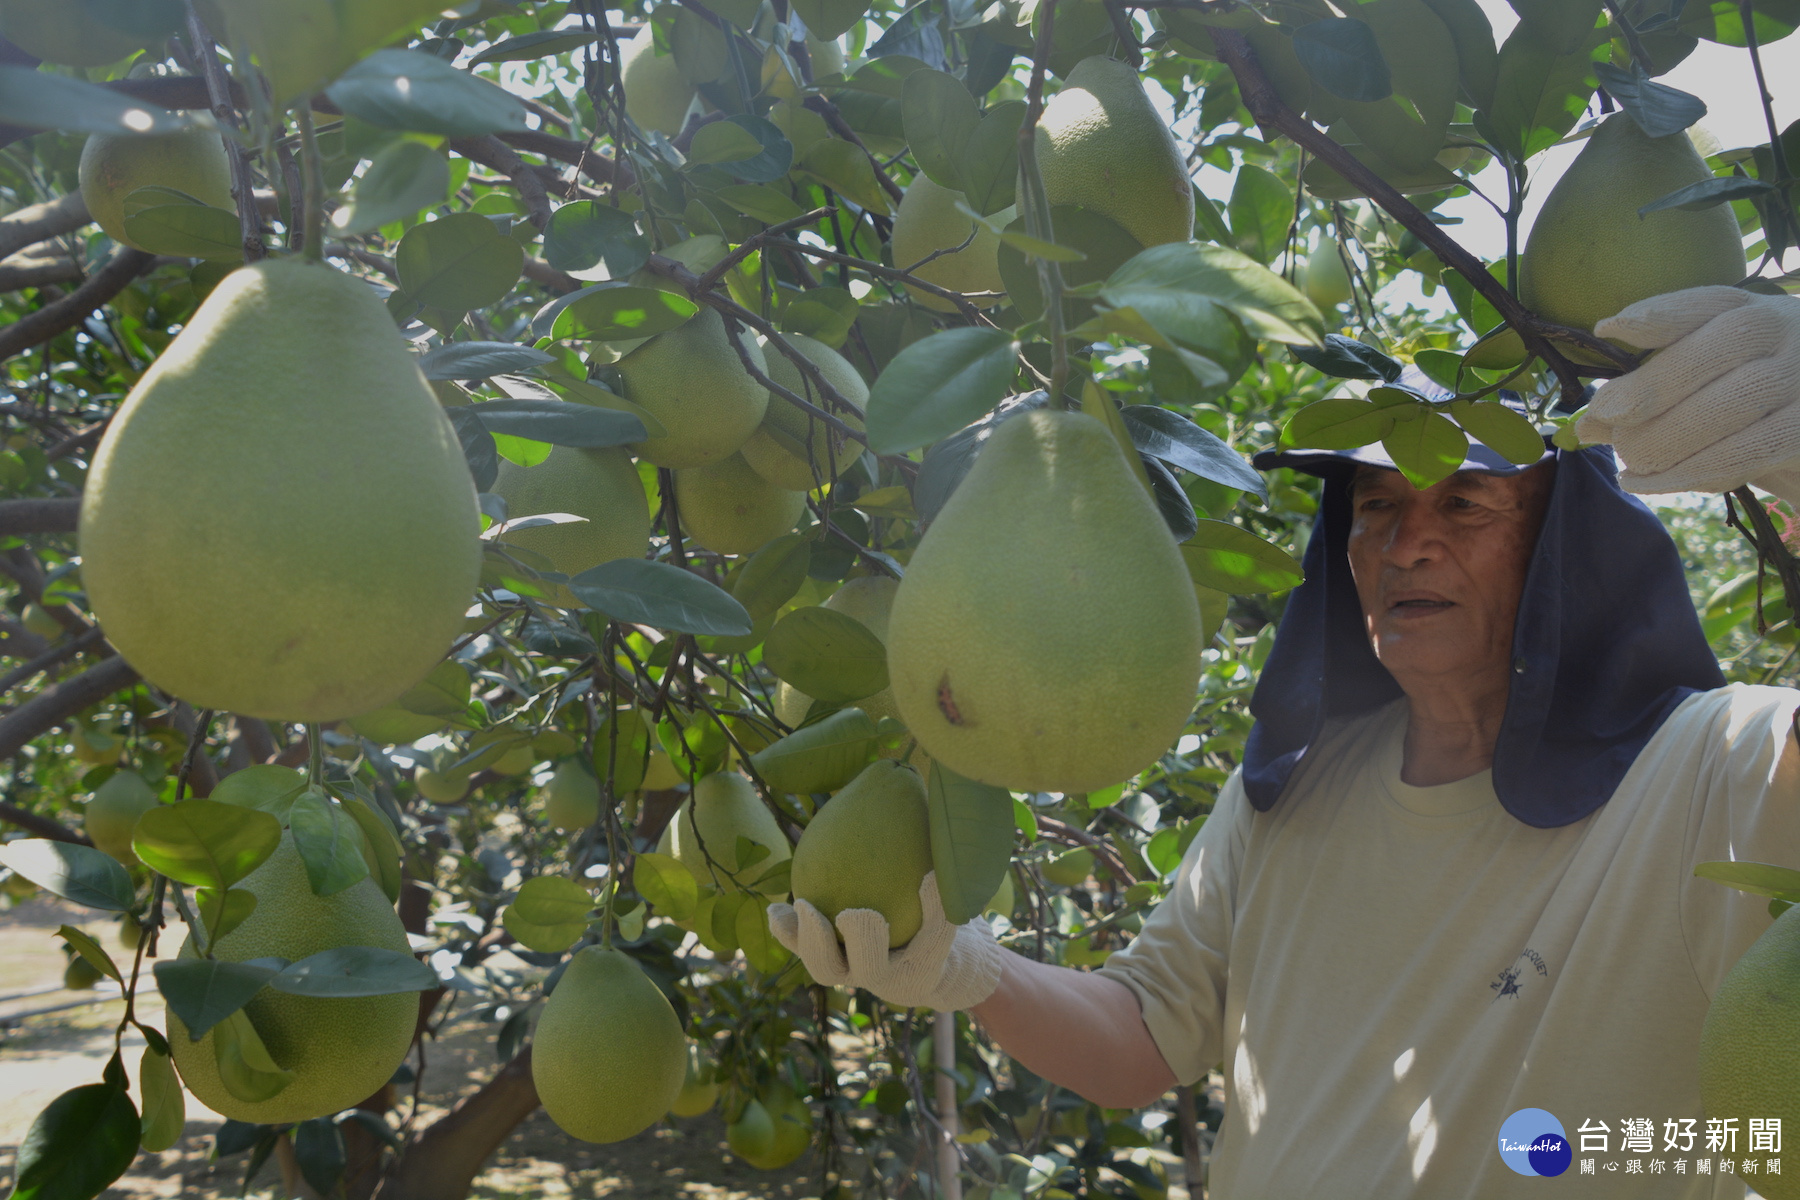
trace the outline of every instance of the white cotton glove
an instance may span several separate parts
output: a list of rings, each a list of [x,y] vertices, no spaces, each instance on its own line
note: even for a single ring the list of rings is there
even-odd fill
[[[1575,430],[1585,442],[1610,442],[1625,465],[1619,482],[1631,492],[1726,491],[1750,482],[1793,503],[1800,503],[1800,354],[1800,298],[1768,296],[1715,285],[1672,292],[1638,302],[1595,326],[1595,333],[1656,353],[1634,371],[1601,385]]]
[[[835,927],[816,906],[801,898],[794,904],[772,903],[768,909],[771,932],[789,951],[799,956],[816,981],[825,985],[868,990],[891,1005],[955,1011],[969,1008],[991,996],[999,982],[1004,956],[985,920],[978,916],[965,925],[951,925],[944,916],[934,874],[927,873],[920,889],[924,920],[918,933],[902,948],[889,950],[889,923],[874,909],[846,909],[839,913]]]

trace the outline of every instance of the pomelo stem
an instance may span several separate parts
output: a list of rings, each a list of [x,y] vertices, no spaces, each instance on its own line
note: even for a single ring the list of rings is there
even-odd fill
[[[303,180],[303,255],[309,261],[322,262],[324,255],[324,186],[321,155],[310,108],[303,102],[294,110],[301,137]]]
[[[943,1200],[961,1200],[960,1159],[955,1139],[959,1132],[959,1124],[955,1072],[956,1052],[956,1014],[952,1012],[937,1012],[934,1019],[935,1099],[939,1129],[938,1162],[938,1196]]]

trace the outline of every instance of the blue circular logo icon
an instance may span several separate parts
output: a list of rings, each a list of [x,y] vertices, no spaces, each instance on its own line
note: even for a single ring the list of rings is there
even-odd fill
[[[1572,1160],[1572,1150],[1560,1121],[1549,1112],[1538,1107],[1515,1111],[1502,1125],[1498,1140],[1500,1153],[1507,1166],[1518,1174],[1529,1176],[1556,1176],[1565,1173]]]

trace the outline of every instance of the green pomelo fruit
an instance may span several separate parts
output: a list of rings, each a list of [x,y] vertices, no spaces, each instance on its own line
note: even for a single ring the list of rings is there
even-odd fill
[[[1015,904],[1015,892],[1010,868],[1002,877],[1001,883],[995,893],[983,907],[983,913],[1011,918]]]
[[[636,1135],[668,1113],[682,1089],[686,1074],[688,1040],[669,1001],[629,955],[590,945],[575,955],[545,1005],[533,1037],[532,1075],[545,1112],[566,1134],[595,1143],[615,1142]]]
[[[1800,908],[1789,908],[1753,943],[1726,976],[1712,1000],[1701,1033],[1699,1053],[1700,1088],[1707,1119],[1737,1119],[1736,1128],[1748,1134],[1750,1118],[1779,1120],[1784,1132],[1800,1128]],[[1769,1200],[1800,1200],[1800,1174],[1793,1169],[1794,1155],[1788,1154],[1788,1168],[1780,1175],[1757,1176],[1756,1191]]]
[[[771,1158],[775,1142],[775,1131],[773,1121],[766,1107],[758,1099],[750,1098],[737,1118],[727,1125],[727,1143],[733,1153],[753,1165]]]
[[[546,556],[558,572],[571,577],[599,564],[621,558],[642,558],[649,546],[651,517],[644,486],[629,455],[621,448],[583,449],[556,445],[544,461],[529,468],[504,460],[492,490],[507,501],[508,520],[544,513],[564,513],[587,518],[583,521],[510,530],[500,536],[503,542]],[[579,602],[564,584],[546,585],[551,602],[567,608],[581,607]]]
[[[766,1142],[759,1136],[754,1145],[749,1138],[733,1140],[728,1126],[728,1140],[736,1153],[752,1166],[764,1170],[774,1170],[788,1165],[800,1157],[810,1144],[813,1127],[812,1113],[787,1085],[778,1082],[746,1106],[745,1117],[749,1116],[752,1106],[760,1108],[769,1125]],[[746,1119],[740,1116],[739,1126]]]
[[[670,826],[669,851],[700,878],[726,890],[750,890],[777,865],[791,859],[791,845],[747,778],[734,772],[718,772],[696,781],[689,799],[682,804]],[[740,867],[739,838],[769,850],[762,858]],[[786,878],[774,885],[771,894],[786,894]]]
[[[1521,260],[1521,297],[1528,307],[1551,321],[1587,330],[1633,303],[1655,295],[1697,286],[1734,284],[1744,277],[1747,265],[1737,222],[1729,204],[1693,211],[1665,209],[1640,217],[1637,209],[1676,190],[1714,177],[1684,132],[1652,139],[1622,111],[1605,119],[1549,194],[1531,229]]]
[[[1302,289],[1310,300],[1325,313],[1353,298],[1353,284],[1338,242],[1331,238],[1324,238],[1308,258],[1301,279]]]
[[[20,621],[24,628],[42,638],[52,640],[58,638],[65,632],[61,624],[47,611],[37,604],[27,603],[21,611]]]
[[[544,818],[554,828],[569,832],[584,830],[592,826],[599,817],[600,790],[598,780],[576,759],[569,759],[557,765],[544,791]]]
[[[645,24],[638,34],[623,47],[621,72],[625,91],[627,115],[643,129],[656,131],[672,138],[681,132],[696,91],[682,75],[673,55],[658,56],[655,52],[652,26]]]
[[[872,763],[817,811],[793,851],[791,882],[794,896],[810,902],[833,921],[845,908],[875,909],[888,921],[890,949],[907,944],[923,923],[919,888],[932,863],[925,783],[913,769],[885,759]]]
[[[1472,367],[1487,370],[1510,370],[1524,362],[1527,354],[1524,342],[1516,330],[1507,327],[1495,330],[1484,336],[1473,345],[1464,357],[1465,364]]]
[[[28,53],[47,62],[79,67],[100,66],[116,62],[144,46],[146,40],[92,18],[78,0],[0,0],[0,34]]]
[[[895,214],[890,247],[895,266],[939,287],[965,294],[980,308],[1003,301],[1004,286],[998,264],[999,235],[955,208],[964,193],[940,186],[921,172],[907,187]],[[908,290],[918,303],[940,312],[957,312],[954,302],[907,284]],[[974,239],[965,248],[914,266],[935,252],[962,246],[974,232]]]
[[[617,365],[627,399],[648,411],[664,425],[666,433],[631,447],[635,453],[663,468],[689,468],[707,465],[736,453],[761,423],[768,403],[768,393],[743,367],[717,311],[705,309],[684,324],[654,338],[621,359]],[[746,355],[759,371],[767,368],[761,348],[740,330]]]
[[[469,791],[470,775],[465,771],[440,771],[422,766],[415,771],[414,784],[420,795],[436,804],[452,804],[462,799]]]
[[[121,919],[118,932],[118,944],[123,948],[129,951],[135,951],[142,938],[143,931],[135,919],[127,915]]]
[[[168,1013],[168,1037],[176,1064],[189,1091],[206,1106],[232,1119],[261,1124],[296,1122],[341,1111],[370,1096],[388,1082],[410,1048],[418,1013],[418,996],[411,992],[369,997],[310,997],[263,989],[244,1010],[276,1065],[296,1074],[286,1087],[268,1100],[248,1102],[231,1095],[221,1079],[214,1055],[214,1031],[194,1042],[172,1008]],[[328,897],[314,895],[292,833],[286,833],[270,858],[236,885],[257,897],[255,907],[241,925],[218,940],[213,957],[233,963],[273,955],[294,961],[340,946],[370,946],[409,955],[410,945],[400,920],[373,878],[367,877]],[[190,940],[181,946],[181,957],[197,957]]]
[[[1135,70],[1123,62],[1098,56],[1082,60],[1070,71],[1062,89],[1047,103],[1036,131],[1037,154],[1048,203],[1080,205],[1116,221],[1145,246],[1191,240],[1194,220],[1194,197],[1182,152],[1146,95]]]
[[[856,459],[863,447],[778,395],[771,394],[762,423],[739,451],[747,463],[768,482],[790,491],[807,492],[833,477],[833,467],[840,471]],[[869,392],[866,383],[846,359],[830,347],[803,334],[785,334],[791,344],[820,369],[820,374],[849,402],[866,411]],[[765,349],[769,379],[861,431],[863,423],[852,414],[836,412],[820,395],[815,385],[783,354]]]
[[[643,790],[654,791],[671,789],[687,782],[687,777],[680,771],[667,753],[659,749],[653,749],[649,754],[641,784]]]
[[[1093,872],[1095,857],[1091,850],[1081,846],[1067,851],[1043,864],[1041,871],[1046,880],[1062,886],[1073,887],[1082,885]]]
[[[1003,421],[921,541],[895,597],[887,642],[890,683],[903,722],[930,755],[961,775],[1018,791],[1090,792],[1131,777],[1166,751],[1185,724],[1196,696],[1202,644],[1200,614],[1188,573],[1165,522],[1105,426],[1087,415],[1036,410]]]
[[[694,543],[721,554],[750,554],[769,541],[793,529],[805,509],[805,493],[776,486],[752,469],[741,454],[734,454],[713,464],[674,472],[674,490],[682,529]]]
[[[539,760],[529,743],[518,745],[507,751],[488,765],[488,769],[500,775],[515,776],[525,773]]]
[[[84,990],[93,988],[104,976],[102,972],[78,954],[68,962],[63,975],[62,986],[68,990]]]
[[[358,735],[380,744],[407,744],[446,728],[466,709],[470,695],[471,683],[467,670],[454,660],[445,660],[437,665],[424,679],[401,695],[394,703],[361,715],[347,722]]]
[[[79,537],[87,595],[111,642],[149,681],[196,706],[292,722],[351,717],[391,702],[428,673],[460,631],[477,582],[482,554],[475,490],[456,434],[372,289],[347,275],[296,260],[260,262],[227,275],[127,397],[99,445],[82,498]]]
[[[91,134],[84,145],[78,167],[79,188],[90,215],[112,239],[124,245],[142,249],[125,234],[125,199],[138,188],[157,186],[178,190],[212,206],[235,212],[229,161],[219,132],[215,128],[199,127],[156,137],[125,134]]]
[[[224,29],[214,26],[225,45],[246,46],[255,54],[270,82],[274,100],[281,105],[314,92],[366,54],[442,11],[441,0],[277,0],[212,0],[224,20]]]
[[[118,770],[101,784],[87,804],[84,815],[84,829],[95,847],[129,867],[139,862],[132,848],[132,838],[136,823],[143,813],[157,806],[160,798],[136,771]]]
[[[670,1109],[672,1115],[685,1118],[698,1116],[709,1110],[717,1100],[721,1088],[716,1079],[714,1065],[699,1045],[690,1044],[687,1051],[686,1069],[682,1086]]]

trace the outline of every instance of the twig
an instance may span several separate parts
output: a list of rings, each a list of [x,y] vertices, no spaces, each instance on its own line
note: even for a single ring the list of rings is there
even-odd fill
[[[104,637],[103,631],[96,626],[56,646],[52,647],[0,677],[0,693],[4,693],[21,682],[49,668],[78,655],[102,642]]]
[[[51,238],[67,234],[90,223],[91,217],[80,194],[77,190],[53,200],[24,207],[0,217],[0,258],[7,258],[20,250]]]
[[[77,326],[96,310],[106,304],[134,280],[157,262],[156,256],[140,250],[121,247],[102,269],[89,278],[80,288],[57,301],[43,307],[0,330],[0,360],[52,339]]]
[[[209,107],[218,125],[230,165],[233,195],[239,219],[245,263],[254,263],[266,257],[267,250],[262,238],[260,216],[256,204],[254,184],[246,151],[236,135],[238,127],[229,85],[210,33],[202,21],[192,0],[187,0],[186,9],[187,34],[205,79]],[[308,115],[302,105],[302,120]]]
[[[1036,155],[1036,131],[1045,107],[1043,95],[1046,67],[1052,51],[1056,5],[1052,2],[1040,10],[1040,24],[1033,50],[1033,63],[1028,87],[1027,112],[1017,136],[1018,158],[1019,208],[1030,236],[1050,244],[1056,241],[1050,207]],[[1069,367],[1063,307],[1063,280],[1058,262],[1039,256],[1034,260],[1044,303],[1044,320],[1051,344],[1051,375],[1048,388],[1051,405],[1062,406]]]
[[[74,844],[91,845],[90,840],[50,818],[25,810],[9,803],[0,802],[0,819],[15,825],[41,837]]]
[[[453,139],[449,147],[462,156],[501,172],[510,179],[526,207],[528,218],[540,232],[546,229],[552,215],[552,210],[544,182],[511,147],[496,137],[490,136]]]
[[[964,294],[927,281],[912,274],[911,270],[893,267],[788,239],[771,239],[772,246],[826,261],[856,267],[878,277],[908,284],[930,294],[936,295],[956,305],[963,316],[972,323],[993,326],[993,321],[980,311]],[[917,264],[913,264],[912,269],[939,256],[939,252],[935,252]],[[951,248],[945,253],[954,253],[957,248]]]
[[[1106,840],[1076,826],[1051,818],[1039,815],[1037,821],[1040,830],[1069,843],[1088,847],[1093,850],[1097,859],[1117,878],[1132,883],[1138,882],[1136,875],[1128,869],[1112,847]]]
[[[1654,62],[1639,38],[1637,31],[1622,14],[1616,0],[1604,0],[1604,4],[1615,26],[1623,32],[1629,51],[1633,59],[1648,74],[1653,75],[1657,73]]]
[[[897,203],[903,198],[904,190],[888,173],[880,160],[870,151],[834,104],[823,96],[815,95],[807,98],[803,106],[822,115],[828,126],[835,135],[862,150],[869,160],[877,181],[890,198]]]
[[[82,709],[139,680],[137,672],[121,658],[115,656],[47,689],[0,720],[0,758],[10,758],[34,739]]]
[[[317,139],[310,108],[300,104],[295,115],[301,138],[301,164],[303,179],[302,208],[302,242],[305,258],[315,262],[322,262],[324,257],[325,193],[321,152]]]
[[[805,225],[811,224],[837,211],[834,207],[828,205],[771,226],[747,238],[718,263],[701,276],[696,286],[702,290],[711,290],[728,271],[757,250],[763,244],[775,241],[782,234]]]

